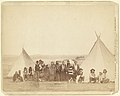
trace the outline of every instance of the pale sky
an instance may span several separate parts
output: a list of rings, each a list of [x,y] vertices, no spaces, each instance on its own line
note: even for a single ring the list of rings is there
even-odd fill
[[[39,3],[35,4],[25,4],[27,3],[21,4],[17,3],[11,4],[7,4],[2,6],[2,51],[3,55],[19,55],[23,46],[24,46],[25,50],[31,55],[39,54],[44,55],[79,55],[88,54],[91,48],[96,40],[95,31],[99,34],[101,33],[101,39],[107,47],[113,54],[114,52],[114,40],[115,38],[114,33],[115,28],[114,21],[115,13],[115,9],[114,5],[97,4],[93,4],[85,5],[87,4],[79,5],[59,5],[40,5]]]

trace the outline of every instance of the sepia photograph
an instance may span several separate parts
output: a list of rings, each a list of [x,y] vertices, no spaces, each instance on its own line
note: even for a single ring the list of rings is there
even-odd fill
[[[2,69],[1,75],[2,81],[1,81],[3,93],[8,94],[33,94],[31,95],[46,94],[102,94],[115,94],[118,90],[118,41],[118,3],[107,1],[109,2],[86,2],[78,1],[74,2],[70,1],[62,2],[15,2],[10,2],[3,2],[1,5],[1,53],[1,71]]]

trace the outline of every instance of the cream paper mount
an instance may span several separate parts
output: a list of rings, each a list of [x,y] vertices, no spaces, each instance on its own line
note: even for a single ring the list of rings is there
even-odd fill
[[[2,12],[1,18],[2,28],[2,65],[2,89],[4,94],[21,95],[57,95],[62,94],[66,95],[93,94],[115,94],[118,90],[118,4],[111,2],[69,2],[64,2],[3,2],[1,6]]]

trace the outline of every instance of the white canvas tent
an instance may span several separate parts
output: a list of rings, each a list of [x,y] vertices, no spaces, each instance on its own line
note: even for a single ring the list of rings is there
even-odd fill
[[[109,51],[102,41],[101,42],[100,36],[95,35],[97,36],[97,39],[90,51],[88,55],[85,60],[85,62],[84,60],[80,67],[84,69],[83,70],[85,78],[85,82],[88,82],[89,80],[90,69],[93,69],[91,68],[95,69],[95,73],[97,77],[99,73],[99,72],[103,72],[103,69],[107,69],[107,76],[110,80],[111,81],[115,81],[115,58],[113,54]]]
[[[30,67],[34,67],[34,63],[30,56],[28,55],[24,49],[23,47],[22,52],[16,61],[15,63],[14,61],[14,64],[12,68],[7,76],[8,77],[12,77],[16,71],[21,70],[21,75],[24,75],[22,74],[23,72],[24,67],[28,67],[26,68]]]

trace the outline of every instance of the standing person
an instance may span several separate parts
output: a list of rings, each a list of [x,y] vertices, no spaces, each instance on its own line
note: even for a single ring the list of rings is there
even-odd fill
[[[55,79],[56,74],[56,70],[54,62],[51,62],[50,69],[49,67],[50,73],[50,79],[49,77],[50,81],[54,81]]]
[[[71,67],[70,66],[70,62],[71,61],[67,60],[67,68]]]
[[[73,70],[74,68],[74,81],[76,79],[78,71],[80,71],[79,68],[79,64],[78,66],[77,61],[74,61]]]
[[[36,61],[35,68],[36,80],[39,81],[39,63],[40,62]]]
[[[71,65],[69,60],[67,60],[66,72],[66,80],[69,80],[69,76],[68,72],[69,68]]]
[[[45,79],[45,70],[46,66],[44,62],[42,62],[41,66],[42,64],[42,70],[41,68],[40,75],[39,76],[41,81],[44,81]]]
[[[74,73],[73,66],[70,66],[68,69],[68,79],[69,83],[74,80]]]
[[[95,83],[96,81],[95,73],[95,69],[91,69],[90,72],[90,77],[89,75],[90,84],[91,82]]]
[[[60,79],[61,81],[65,81],[66,79],[66,65],[64,64],[64,60],[60,66]]]
[[[39,63],[39,68],[40,70],[38,71],[42,71],[42,66],[43,62],[40,58]]]
[[[49,81],[50,73],[50,71],[48,65],[46,65],[45,68],[44,73],[44,77],[45,81]]]
[[[56,81],[60,81],[60,68],[59,63],[60,62],[56,61],[56,74],[55,79]]]

